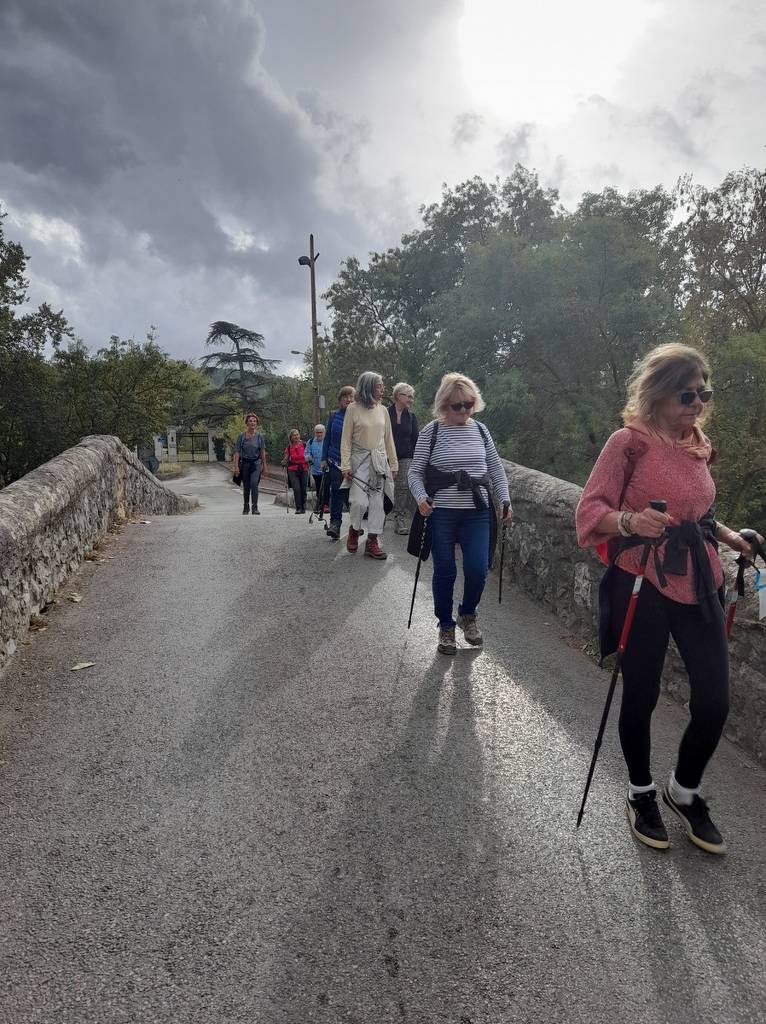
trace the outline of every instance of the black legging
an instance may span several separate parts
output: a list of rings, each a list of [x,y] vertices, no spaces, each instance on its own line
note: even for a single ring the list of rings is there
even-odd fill
[[[240,462],[240,473],[242,480],[242,486],[244,505],[245,510],[250,508],[250,499],[252,494],[252,508],[257,510],[258,502],[258,486],[261,474],[261,460],[248,460],[242,459]]]
[[[691,719],[680,744],[674,776],[681,786],[694,789],[699,786],[704,770],[718,743],[728,714],[729,702],[729,661],[723,609],[717,602],[714,606],[714,622],[705,622],[699,605],[682,604],[666,597],[644,578],[622,666],[623,692],[619,723],[619,734],[631,784],[645,787],[653,781],[650,768],[651,717],[660,693],[660,680],[670,635],[674,638],[689,675]],[[615,629],[622,625],[635,578],[632,574],[617,569],[613,594],[613,609]]]
[[[323,473],[318,474],[312,473],[315,489],[315,511],[320,511],[320,497],[322,500],[323,504],[327,502],[327,495],[322,493]]]
[[[290,469],[288,472],[289,483],[293,490],[295,501],[296,511],[305,510],[305,506],[307,490],[307,480],[306,471],[302,469]]]

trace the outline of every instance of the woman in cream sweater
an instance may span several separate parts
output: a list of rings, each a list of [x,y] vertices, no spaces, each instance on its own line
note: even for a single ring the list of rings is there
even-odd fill
[[[384,501],[384,487],[387,480],[394,480],[399,469],[388,410],[381,404],[383,392],[383,378],[378,374],[369,371],[361,374],[356,387],[356,400],[349,405],[345,416],[341,441],[341,471],[350,484],[350,525],[347,540],[347,550],[352,553],[356,552],[362,528],[363,515],[367,512],[369,533],[365,548],[365,555],[377,559],[384,559],[388,556],[380,547],[378,539],[383,530],[385,520]]]

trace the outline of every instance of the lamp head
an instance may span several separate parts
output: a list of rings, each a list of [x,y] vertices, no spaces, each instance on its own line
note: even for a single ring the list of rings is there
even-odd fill
[[[310,258],[306,256],[301,256],[298,261],[299,265],[304,266],[310,266],[311,262]]]

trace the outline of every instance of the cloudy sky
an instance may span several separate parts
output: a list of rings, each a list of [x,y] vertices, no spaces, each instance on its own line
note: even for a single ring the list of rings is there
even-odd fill
[[[397,0],[0,0],[0,205],[7,213],[5,236],[21,242],[30,257],[31,299],[63,308],[79,335],[94,349],[114,334],[139,338],[155,323],[162,346],[173,355],[197,359],[210,321],[229,319],[265,334],[269,354],[293,369],[300,362],[288,353],[309,343],[308,271],[296,265],[313,230],[321,255],[317,265],[320,290],[331,282],[343,258],[390,246],[418,222],[418,206],[438,198],[443,182],[454,184],[473,174],[504,175],[518,161],[535,169],[571,206],[585,189],[671,185],[684,172],[709,185],[745,164],[763,167],[766,141],[766,5],[756,0]]]

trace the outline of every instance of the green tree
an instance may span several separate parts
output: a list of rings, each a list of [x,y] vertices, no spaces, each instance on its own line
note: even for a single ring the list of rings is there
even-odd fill
[[[278,360],[264,358],[261,353],[265,347],[262,335],[233,323],[224,321],[218,321],[211,324],[205,343],[209,347],[219,346],[227,340],[231,348],[219,348],[203,357],[201,363],[203,369],[211,378],[217,374],[219,383],[210,389],[206,400],[212,405],[216,398],[222,399],[224,407],[229,396],[235,395],[242,412],[252,409],[258,411],[258,402],[263,393],[262,386],[271,379]]]

